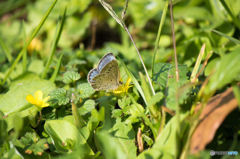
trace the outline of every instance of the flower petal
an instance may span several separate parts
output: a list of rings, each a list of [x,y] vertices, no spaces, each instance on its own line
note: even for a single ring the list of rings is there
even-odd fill
[[[31,95],[27,95],[26,100],[32,104],[36,104],[36,99]]]
[[[49,105],[49,103],[44,103],[40,106],[43,108],[44,107],[48,107]]]
[[[42,100],[44,103],[47,102],[50,97],[51,96],[48,96]]]
[[[43,96],[43,94],[41,90],[37,90],[39,91],[36,91],[34,95],[35,95],[35,99],[39,100],[40,102],[42,100]]]

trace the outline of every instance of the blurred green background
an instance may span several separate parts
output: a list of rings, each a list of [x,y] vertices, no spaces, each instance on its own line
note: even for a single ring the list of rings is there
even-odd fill
[[[28,48],[28,70],[40,75],[42,72],[47,59],[51,51],[51,47],[59,17],[65,8],[67,8],[66,18],[60,40],[54,58],[51,68],[48,73],[49,78],[61,53],[64,53],[62,63],[63,67],[61,70],[77,69],[85,81],[88,72],[92,67],[96,67],[99,59],[105,54],[111,52],[120,57],[137,77],[139,71],[143,72],[143,69],[135,49],[124,29],[113,19],[97,0],[59,0],[48,18],[41,29]],[[201,47],[204,42],[206,45],[206,52],[214,51],[210,61],[214,67],[214,59],[219,57],[226,52],[235,48],[236,44],[223,37],[218,35],[210,30],[214,29],[233,37],[239,38],[239,29],[222,5],[219,0],[196,0],[192,1],[184,0],[175,0],[173,9],[178,59],[179,64],[186,64],[190,71],[194,65]],[[3,45],[7,47],[13,58],[17,56],[24,44],[24,33],[25,31],[27,40],[41,20],[53,1],[45,0],[20,0],[16,1],[12,0],[0,1],[0,35],[1,39],[0,60],[0,78],[3,78],[12,62],[5,57]],[[130,0],[125,18],[125,21],[139,49],[145,64],[150,73],[154,48],[165,0]],[[170,15],[168,11],[162,31],[159,46],[157,51],[156,62],[172,62],[173,49],[172,44]],[[106,0],[120,17],[125,1],[123,0]],[[240,0],[229,0],[225,2],[235,16],[239,15],[240,9]],[[11,74],[11,79],[15,79],[22,72],[21,67],[17,67]],[[124,78],[125,73],[121,67],[121,76]],[[21,66],[21,60],[18,65]],[[203,59],[206,58],[206,53]]]

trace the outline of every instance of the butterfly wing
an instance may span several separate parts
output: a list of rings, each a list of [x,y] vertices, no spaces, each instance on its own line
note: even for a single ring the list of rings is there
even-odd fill
[[[93,68],[95,69],[90,70],[87,77],[89,83],[91,83],[93,78],[98,75],[99,75],[99,72],[97,68]]]
[[[99,62],[98,65],[98,71],[100,72],[110,61],[115,60],[116,60],[115,56],[111,53],[106,54]]]
[[[96,90],[113,90],[117,88],[118,88],[120,75],[119,68],[118,64],[116,60],[111,60],[113,61],[108,62],[102,69],[99,74],[93,77],[91,83],[90,83],[93,89]]]

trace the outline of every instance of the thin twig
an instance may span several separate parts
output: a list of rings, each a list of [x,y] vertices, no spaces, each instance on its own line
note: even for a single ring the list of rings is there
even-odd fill
[[[91,45],[90,49],[93,50],[95,45],[96,39],[96,31],[97,19],[94,19],[92,23],[92,36]]]
[[[177,60],[176,45],[175,40],[174,25],[173,17],[172,4],[172,0],[170,0],[170,7],[171,21],[172,31],[173,45],[174,51],[175,61],[176,73],[177,83],[179,80],[178,65]]]

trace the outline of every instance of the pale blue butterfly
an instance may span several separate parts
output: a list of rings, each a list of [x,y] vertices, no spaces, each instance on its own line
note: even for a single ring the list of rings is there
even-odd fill
[[[112,53],[108,53],[99,61],[98,66],[98,67],[93,69],[89,71],[87,79],[88,79],[88,81],[94,90],[114,90],[119,87],[120,81],[119,83],[120,77],[120,73],[118,64],[115,57]]]

